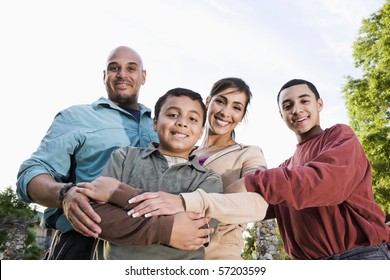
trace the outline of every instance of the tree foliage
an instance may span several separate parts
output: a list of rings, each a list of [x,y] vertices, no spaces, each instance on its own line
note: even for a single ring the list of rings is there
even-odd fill
[[[355,131],[371,163],[373,178],[373,188],[375,199],[386,213],[390,213],[390,98],[390,0],[387,0],[383,7],[377,12],[372,14],[369,18],[363,20],[358,36],[353,45],[353,55],[355,63],[355,67],[362,71],[362,78],[347,77],[347,81],[343,88],[343,92],[350,120],[350,125]]]
[[[35,209],[31,209],[28,204],[20,200],[16,195],[14,190],[10,187],[9,187],[0,192],[0,218],[11,217],[21,217],[32,218],[36,215],[36,211]]]
[[[244,249],[241,255],[241,257],[245,260],[251,260],[256,259],[256,248],[255,231],[255,227],[253,226],[249,226],[246,231],[248,234],[245,238],[245,244]]]

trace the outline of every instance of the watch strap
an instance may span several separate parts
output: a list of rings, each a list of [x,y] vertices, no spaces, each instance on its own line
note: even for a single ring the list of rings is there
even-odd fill
[[[76,184],[75,184],[71,182],[72,183],[67,183],[62,186],[59,192],[59,194],[58,199],[61,205],[62,205],[62,203],[66,194],[71,188],[76,186]]]

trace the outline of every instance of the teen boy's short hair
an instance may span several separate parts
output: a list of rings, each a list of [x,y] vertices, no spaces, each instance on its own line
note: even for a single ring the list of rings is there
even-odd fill
[[[279,105],[279,99],[281,91],[292,86],[304,84],[306,84],[315,95],[317,101],[320,97],[319,93],[316,88],[311,82],[301,79],[292,79],[283,85],[279,91],[277,97],[277,102]]]

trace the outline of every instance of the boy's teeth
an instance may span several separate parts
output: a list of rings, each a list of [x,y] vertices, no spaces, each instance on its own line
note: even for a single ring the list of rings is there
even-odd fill
[[[174,136],[183,138],[187,136],[185,134],[175,133],[174,132]]]

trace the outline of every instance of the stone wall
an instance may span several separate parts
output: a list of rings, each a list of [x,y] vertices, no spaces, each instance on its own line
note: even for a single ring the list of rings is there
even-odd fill
[[[280,253],[278,248],[279,240],[276,231],[277,224],[275,219],[266,220],[254,223],[255,229],[254,233],[256,242],[256,254],[255,258],[259,260],[274,260],[280,258]]]
[[[19,260],[23,259],[25,250],[25,242],[27,235],[27,231],[29,227],[37,223],[37,219],[18,218],[12,217],[8,217],[0,220],[0,233],[7,233],[7,240],[5,244],[5,250],[2,252],[0,252],[0,260]]]
[[[0,252],[0,260],[19,260],[24,258],[25,242],[27,234],[27,229],[31,226],[37,224],[37,219],[15,218],[6,218],[0,220],[0,233],[7,232],[7,240],[4,252]],[[254,231],[256,243],[256,256],[252,256],[256,259],[261,260],[272,260],[279,259],[280,255],[278,248],[279,239],[276,233],[277,224],[275,219],[271,219],[254,223],[255,231]]]

